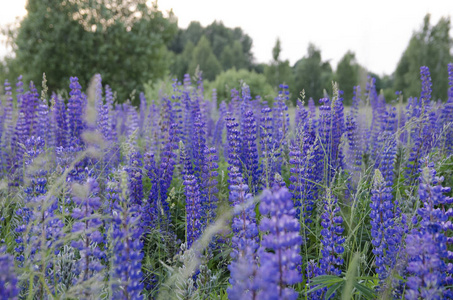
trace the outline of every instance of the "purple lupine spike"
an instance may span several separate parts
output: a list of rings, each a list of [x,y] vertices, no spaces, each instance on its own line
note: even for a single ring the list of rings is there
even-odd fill
[[[83,196],[74,196],[73,201],[76,206],[73,210],[71,215],[75,221],[72,227],[72,232],[79,238],[73,240],[71,246],[79,251],[81,257],[77,265],[79,274],[78,282],[83,282],[93,278],[104,268],[100,261],[105,257],[105,253],[100,249],[100,244],[104,243],[104,236],[99,232],[102,222],[96,213],[101,207],[101,202],[99,196],[99,186],[97,182],[94,178],[88,178],[84,186],[85,190]]]
[[[22,75],[21,75],[17,78],[16,87],[16,103],[17,107],[22,108],[24,108],[23,97],[23,92],[24,92],[22,79]]]
[[[158,187],[159,179],[159,170],[155,162],[154,153],[150,152],[146,152],[144,156],[144,167],[147,173],[146,174],[150,180],[151,186],[148,197],[147,203],[143,207],[142,212],[142,216],[144,223],[144,228],[150,227],[154,227],[157,223],[159,214],[158,202],[159,192],[159,185]]]
[[[6,102],[4,106],[4,134],[5,138],[4,139],[4,149],[8,149],[7,150],[8,155],[11,155],[12,139],[14,133],[13,114],[13,104],[12,89],[10,84],[6,79],[4,84],[5,90]]]
[[[247,110],[243,118],[243,136],[242,151],[243,171],[244,177],[247,182],[251,192],[253,195],[257,195],[259,188],[260,173],[259,166],[259,162],[258,149],[256,143],[256,134],[257,134],[255,117],[252,110]]]
[[[338,95],[334,100],[332,104],[333,116],[333,121],[332,125],[333,129],[332,138],[332,163],[336,171],[340,169],[344,167],[344,156],[342,152],[341,142],[341,138],[345,130],[344,112],[343,99],[342,94],[343,96],[343,91],[339,90]]]
[[[27,122],[28,130],[29,134],[27,135],[31,136],[36,134],[37,126],[37,116],[38,118],[37,112],[39,104],[39,95],[35,86],[33,82],[30,82],[29,90],[30,91],[25,94],[23,99],[25,103],[25,115]]]
[[[316,108],[314,100],[311,96],[308,101],[308,108],[310,115],[311,118],[315,118],[316,116]]]
[[[302,276],[296,267],[302,263],[302,259],[299,253],[302,243],[302,239],[299,233],[300,225],[296,218],[291,195],[286,188],[280,188],[274,191],[264,190],[259,208],[261,213],[264,217],[261,222],[259,227],[260,231],[264,233],[260,248],[258,252],[261,265],[258,273],[257,284],[261,289],[257,299],[297,299],[297,292],[290,286],[302,282]],[[273,252],[265,251],[265,249],[272,249]]]
[[[167,197],[167,192],[170,186],[172,180],[174,169],[176,162],[175,160],[177,155],[174,152],[174,150],[178,149],[177,138],[177,124],[173,123],[170,127],[168,133],[167,140],[164,148],[161,154],[161,158],[159,170],[159,206],[162,207],[168,221],[170,221],[170,212],[168,202],[166,201]]]
[[[223,100],[219,108],[219,117],[215,126],[214,133],[213,132],[212,145],[214,145],[218,150],[220,146],[221,144],[222,146],[222,137],[223,131],[225,127],[225,119],[227,111],[227,107],[225,102]]]
[[[413,130],[409,133],[409,137],[412,143],[409,147],[411,148],[408,161],[407,161],[405,177],[409,185],[415,184],[418,179],[420,172],[420,167],[422,158],[429,153],[433,145],[434,140],[432,132],[436,131],[432,121],[433,113],[430,109],[431,85],[431,80],[428,67],[420,67],[420,73],[422,81],[422,90],[420,99],[414,98],[409,102],[408,100],[408,115],[416,121],[418,126],[415,126]]]
[[[359,84],[358,86],[354,86],[353,91],[352,105],[351,114],[356,120],[359,113],[359,107],[361,103],[361,88]]]
[[[425,66],[421,66],[423,67],[420,67],[420,73],[422,84],[421,82],[422,88],[420,98],[421,102],[428,106],[430,105],[432,89],[432,85],[430,73],[429,68]]]
[[[371,125],[367,139],[370,149],[366,149],[366,151],[371,151],[371,155],[372,159],[375,159],[377,152],[379,148],[378,141],[379,135],[381,128],[381,120],[383,112],[386,109],[381,104],[377,93],[375,84],[376,80],[375,78],[370,78],[369,76],[369,81],[366,86],[365,96],[367,100],[370,104],[372,109],[372,118]]]
[[[130,203],[136,205],[141,205],[143,200],[143,193],[142,170],[143,165],[141,152],[137,151],[133,151],[129,156],[129,163],[126,169],[128,176],[128,187],[129,189],[128,194]]]
[[[112,242],[113,246],[114,255],[112,276],[114,279],[112,299],[143,299],[142,291],[144,287],[143,280],[143,275],[141,269],[141,263],[144,255],[143,250],[143,227],[140,223],[141,219],[140,208],[128,199],[124,199],[120,194],[121,190],[117,188],[111,193],[115,203],[111,213],[113,220]]]
[[[262,109],[262,114],[260,134],[260,151],[261,149],[260,157],[262,157],[262,169],[261,173],[263,178],[262,179],[263,183],[266,188],[270,188],[273,184],[274,176],[275,172],[274,163],[276,156],[278,155],[275,150],[275,144],[273,140],[273,119],[271,115],[271,109],[267,107]]]
[[[104,104],[102,94],[103,94],[102,85],[102,78],[100,74],[95,74],[95,99],[96,119],[96,123],[99,123],[100,121],[102,112],[101,111]]]
[[[241,140],[240,132],[238,128],[239,124],[236,122],[234,117],[232,117],[230,113],[228,113],[225,119],[226,123],[227,132],[228,154],[228,161],[229,167],[228,165],[229,175],[229,185],[234,184],[236,179],[233,175],[232,169],[237,168],[238,170],[242,170],[242,163],[240,159],[242,141]]]
[[[444,127],[445,125],[453,123],[453,62],[448,65],[448,80],[449,84],[448,95],[448,99],[444,106],[442,110],[441,121]],[[451,154],[453,151],[453,130],[450,124],[450,127],[445,135],[446,135],[445,139],[445,143],[444,148]]]
[[[396,159],[396,148],[397,148],[395,136],[396,126],[396,114],[395,107],[388,112],[386,111],[383,117],[383,128],[381,134],[380,140],[381,148],[379,151],[380,154],[376,157],[375,167],[380,169],[384,178],[386,183],[390,186],[392,186],[394,177],[394,168],[393,166]]]
[[[273,136],[275,144],[283,145],[285,144],[286,136],[289,131],[289,127],[290,123],[289,116],[287,112],[288,108],[285,102],[289,101],[289,89],[288,85],[283,84],[279,85],[280,89],[278,96],[275,99],[275,106],[273,110],[274,129]]]
[[[308,283],[316,276],[329,275],[339,276],[341,272],[340,268],[344,262],[341,256],[344,251],[342,244],[344,243],[345,239],[341,237],[344,229],[341,225],[342,221],[342,217],[338,215],[339,209],[336,198],[331,193],[328,189],[324,204],[324,212],[321,216],[321,224],[322,228],[321,233],[322,238],[321,243],[322,245],[320,262],[318,266],[315,261],[310,261],[307,266]],[[310,299],[324,299],[328,288],[322,288],[309,294]],[[331,299],[335,296],[335,293],[328,298]]]
[[[406,237],[406,250],[408,255],[409,261],[407,269],[410,275],[407,279],[407,289],[405,298],[412,299],[426,298],[427,296],[447,299],[453,296],[452,291],[444,286],[451,285],[452,279],[446,275],[451,274],[452,270],[451,264],[446,265],[445,261],[450,255],[447,249],[447,239],[443,231],[444,225],[448,219],[449,215],[443,210],[444,205],[449,205],[453,202],[453,198],[444,195],[452,190],[441,186],[444,177],[437,177],[432,163],[427,163],[427,167],[424,168],[420,178],[419,195],[420,199],[423,203],[423,207],[417,210],[419,216],[421,217],[419,230],[415,229]]]
[[[232,238],[232,249],[231,256],[233,260],[228,267],[231,273],[229,282],[232,286],[227,289],[229,299],[257,299],[257,288],[254,281],[258,274],[258,270],[256,252],[258,248],[259,235],[253,203],[248,203],[252,200],[252,195],[248,193],[248,186],[243,182],[242,178],[238,173],[237,183],[230,186],[230,201],[236,205],[235,210],[235,215],[232,222],[232,227],[234,234]],[[237,167],[232,170],[238,172]]]
[[[52,137],[51,135],[51,131],[49,130],[49,126],[51,123],[51,117],[49,114],[49,108],[47,102],[47,100],[43,99],[45,100],[40,101],[37,111],[38,112],[37,117],[37,125],[36,136],[43,138],[46,143],[47,146],[50,146]]]
[[[146,117],[147,105],[147,100],[144,93],[142,91],[139,95],[140,101],[140,106],[139,113],[140,111],[139,120],[139,130],[140,136],[142,136],[144,132],[144,126]]]
[[[183,183],[185,187],[186,201],[186,216],[187,236],[186,241],[188,248],[198,239],[201,234],[201,203],[199,187],[197,179],[194,175],[185,175]]]
[[[16,245],[15,249],[16,253],[16,258],[21,264],[26,260],[25,253],[26,247],[30,247],[31,251],[28,252],[33,255],[36,250],[36,244],[30,245],[29,236],[25,237],[24,234],[26,232],[28,224],[34,219],[33,209],[32,205],[36,205],[36,200],[43,196],[47,191],[46,184],[47,186],[47,177],[46,179],[47,172],[44,170],[38,170],[38,171],[26,174],[29,183],[24,187],[25,198],[26,204],[32,204],[30,205],[25,205],[25,207],[21,207],[16,211],[16,215],[19,216],[20,224],[15,230],[18,235],[16,239]],[[43,152],[44,144],[44,140],[39,137],[37,139],[33,136],[27,139],[24,145],[26,149],[23,154],[25,160],[24,165],[31,166],[34,159],[38,157]]]
[[[81,90],[81,86],[78,81],[78,77],[70,77],[70,88],[71,90],[69,94],[71,96],[68,100],[67,115],[68,129],[69,139],[68,144],[75,146],[81,145],[81,135],[84,128],[83,127],[82,112],[83,114],[83,98]]]
[[[18,279],[14,269],[14,258],[10,254],[6,253],[6,247],[1,247],[0,250],[0,294],[3,299],[7,299],[14,300],[18,299],[19,294]]]
[[[348,168],[352,173],[352,177],[355,184],[357,184],[360,174],[362,162],[362,150],[360,146],[358,125],[352,113],[347,116],[346,121],[346,132],[348,144],[347,159],[347,164]]]
[[[135,137],[134,142],[136,142],[138,137],[139,123],[139,119],[138,114],[134,106],[130,105],[130,103],[127,104],[127,109],[126,113],[127,113],[126,134],[127,137],[131,137],[134,132],[137,132],[136,139]]]
[[[239,92],[235,89],[232,89],[231,92],[231,97],[230,106],[228,110],[230,112],[232,112],[232,117],[239,119],[240,115],[240,108],[241,100]]]
[[[191,157],[193,158],[195,175],[200,183],[206,158],[205,156],[205,152],[207,148],[206,141],[206,133],[205,129],[206,125],[202,119],[200,114],[199,116],[194,118],[194,129],[192,139],[191,137],[192,143],[192,149],[190,149],[192,153]]]
[[[345,240],[341,235],[344,230],[341,225],[343,221],[342,217],[338,215],[340,209],[337,203],[337,200],[329,191],[325,200],[324,201],[324,212],[321,216],[321,225],[323,229],[321,230],[322,240],[321,242],[323,246],[321,251],[322,257],[320,260],[320,269],[322,273],[317,275],[323,275],[323,274],[340,276],[341,272],[340,268],[344,262],[341,256],[344,251],[343,244]]]
[[[106,103],[109,107],[109,111],[113,112],[114,110],[114,104],[113,106],[114,99],[113,92],[109,85],[106,85],[105,88],[105,101]]]
[[[202,204],[204,212],[204,216],[203,225],[209,225],[216,218],[216,214],[217,204],[218,200],[217,195],[219,191],[217,186],[218,182],[217,179],[218,173],[217,169],[219,168],[218,163],[219,157],[218,159],[216,148],[212,147],[205,150],[205,155],[206,159],[202,174],[202,184],[203,202]]]
[[[321,105],[319,108],[320,111],[318,125],[319,123],[319,128],[320,142],[322,146],[324,154],[323,157],[324,165],[326,169],[323,173],[328,177],[324,179],[326,183],[330,183],[332,177],[335,171],[333,167],[335,163],[331,160],[333,160],[334,145],[333,147],[333,129],[332,131],[333,123],[333,114],[331,106],[328,98],[320,99]]]
[[[200,188],[198,182],[197,177],[193,175],[193,171],[192,164],[185,148],[186,147],[181,147],[181,158],[183,166],[183,182],[186,198],[186,243],[189,248],[198,238],[201,234],[202,220],[202,213]]]
[[[9,164],[11,167],[9,174],[10,176],[10,180],[9,184],[12,186],[19,186],[23,179],[23,171],[22,173],[24,151],[22,143],[27,140],[28,136],[28,129],[26,120],[24,112],[19,112],[18,120],[17,121],[14,135],[12,139],[12,154],[11,156],[12,160]]]
[[[50,261],[46,260],[47,254],[43,258],[42,254],[51,251],[57,255],[62,244],[64,222],[55,216],[55,212],[58,208],[58,199],[55,197],[46,197],[48,172],[46,169],[46,161],[36,160],[44,151],[45,141],[40,137],[31,136],[25,143],[26,153],[25,157],[26,175],[26,186],[24,190],[25,196],[25,206],[19,209],[16,214],[21,217],[21,225],[16,228],[16,231],[19,235],[16,240],[17,246],[15,249],[18,253],[18,259],[22,267],[22,262],[33,265],[41,266],[42,270],[50,268]],[[46,272],[47,279],[51,279],[51,276]]]
[[[309,227],[312,222],[311,215],[313,210],[316,190],[316,177],[314,176],[313,167],[315,164],[316,145],[311,142],[309,132],[310,131],[301,129],[296,131],[296,138],[293,144],[289,148],[289,162],[291,165],[290,171],[291,175],[289,179],[290,181],[289,189],[292,195],[296,211],[296,217]]]
[[[390,275],[390,272],[395,265],[399,248],[398,247],[401,243],[401,236],[395,227],[399,225],[395,221],[395,217],[393,212],[392,193],[392,188],[387,183],[380,171],[376,168],[374,178],[374,185],[370,204],[371,210],[370,214],[371,222],[371,232],[373,248],[373,252],[375,255],[376,273],[378,274],[381,284],[384,284],[384,280]]]

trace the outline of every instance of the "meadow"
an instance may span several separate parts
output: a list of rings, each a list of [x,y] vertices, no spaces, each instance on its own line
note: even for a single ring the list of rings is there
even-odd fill
[[[252,98],[250,88],[244,83],[241,90],[232,90],[230,99],[219,106],[215,90],[205,92],[200,74],[170,83],[171,88],[152,95],[138,93],[139,107],[117,101],[113,87],[103,85],[101,75],[96,75],[88,88],[81,87],[76,76],[69,79],[69,95],[48,92],[44,76],[40,93],[32,82],[25,88],[20,76],[14,86],[6,80],[1,101],[0,128],[0,299],[390,299],[452,299],[453,252],[452,197],[450,188],[453,184],[453,64],[449,64],[444,75],[449,77],[448,99],[431,99],[432,85],[428,67],[420,67],[421,94],[404,97],[400,92],[387,101],[376,89],[374,78],[369,78],[365,90],[355,87],[351,107],[344,108],[342,91],[334,84],[333,93],[315,101],[302,93],[296,108],[288,108],[290,101],[289,87],[283,83],[271,104],[259,97]]]

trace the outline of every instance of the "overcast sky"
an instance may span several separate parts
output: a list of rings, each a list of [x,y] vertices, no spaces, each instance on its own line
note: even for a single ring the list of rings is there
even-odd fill
[[[282,49],[281,59],[289,59],[291,65],[305,55],[308,44],[312,42],[320,49],[324,60],[330,60],[334,68],[346,51],[351,50],[355,52],[358,62],[377,74],[388,74],[392,73],[413,32],[421,27],[423,19],[427,12],[431,14],[431,24],[436,24],[440,17],[453,16],[453,0],[427,0],[385,0],[375,1],[353,0],[340,1],[332,0],[280,0],[276,1],[258,0],[159,0],[158,5],[163,12],[172,9],[177,17],[179,26],[185,29],[192,20],[198,20],[204,27],[216,20],[221,20],[227,27],[241,27],[253,40],[253,52],[257,62],[270,62],[272,58],[271,52],[277,38],[280,37]],[[18,17],[25,15],[25,0],[0,0],[0,25],[13,21]],[[9,51],[0,45],[0,57]]]

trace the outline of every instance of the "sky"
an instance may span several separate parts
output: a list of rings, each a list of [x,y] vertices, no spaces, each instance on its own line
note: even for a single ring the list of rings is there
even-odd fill
[[[158,0],[158,8],[167,13],[171,8],[178,19],[178,26],[185,29],[191,21],[199,21],[204,27],[216,20],[223,22],[226,27],[241,27],[253,40],[253,52],[257,63],[269,63],[272,59],[272,50],[277,38],[280,38],[282,51],[280,56],[282,60],[288,59],[292,65],[306,54],[308,45],[312,43],[321,50],[322,59],[330,61],[334,69],[343,55],[349,50],[355,52],[357,61],[371,71],[380,75],[391,74],[394,70],[414,31],[420,29],[425,15],[430,12],[432,25],[436,24],[440,18],[453,16],[453,0],[434,0],[430,1],[412,0],[382,0],[378,1],[348,0],[341,1],[331,0],[275,0]],[[25,6],[26,0],[0,0],[0,26],[10,23],[26,14]],[[10,52],[4,44],[0,44],[0,58]]]

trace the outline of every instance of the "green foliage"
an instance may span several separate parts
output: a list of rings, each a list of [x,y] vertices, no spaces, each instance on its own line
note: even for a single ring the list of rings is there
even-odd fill
[[[209,40],[204,36],[202,36],[197,45],[193,50],[192,57],[188,68],[188,72],[193,75],[198,67],[203,73],[203,78],[209,80],[214,80],[217,75],[222,71],[222,67],[213,52]]]
[[[316,101],[323,97],[323,90],[330,88],[333,75],[331,66],[329,62],[323,62],[321,58],[321,51],[312,44],[309,44],[307,51],[307,55],[298,61],[296,63],[293,68],[295,76],[295,82],[294,87],[291,87],[294,95],[298,95],[304,89],[306,97],[311,97]]]
[[[447,100],[448,78],[445,66],[453,59],[451,52],[453,41],[449,34],[450,26],[450,18],[441,18],[435,26],[430,25],[430,16],[428,13],[424,19],[423,25],[421,29],[413,34],[406,49],[401,57],[394,75],[395,79],[395,89],[404,92],[405,95],[418,96],[421,89],[421,85],[419,72],[420,66],[429,66],[433,84],[432,100],[440,99]]]
[[[217,91],[217,98],[218,104],[224,100],[228,103],[230,100],[231,89],[236,88],[234,89],[240,90],[243,83],[247,84],[250,88],[253,97],[257,96],[257,92],[261,93],[260,96],[269,101],[273,99],[274,92],[272,86],[268,84],[264,75],[255,73],[254,71],[248,71],[244,69],[237,70],[234,68],[227,71],[221,73],[216,77],[215,81],[210,83],[206,85],[206,90],[212,90],[214,87]]]
[[[353,87],[358,84],[359,66],[356,61],[355,54],[349,50],[342,58],[338,63],[336,72],[335,77],[340,89],[344,91],[344,104],[348,105],[352,104],[353,91]]]
[[[272,51],[273,60],[270,65],[264,65],[264,74],[268,83],[276,89],[280,84],[284,83],[291,87],[294,85],[294,77],[293,72],[288,60],[282,61],[280,60],[281,44],[278,38],[274,47]],[[293,100],[296,97],[292,97]]]
[[[233,67],[239,68],[251,69],[253,65],[253,55],[251,51],[252,45],[252,39],[239,28],[229,28],[224,26],[222,22],[214,22],[205,28],[198,22],[193,21],[189,25],[187,29],[180,29],[175,37],[172,41],[169,49],[174,52],[175,56],[171,68],[172,73],[181,81],[185,73],[193,73],[195,65],[200,64],[199,60],[194,62],[194,58],[191,52],[194,45],[198,46],[203,38],[207,39],[214,57],[209,58],[210,69],[217,64],[214,59],[215,57],[220,65],[220,69],[216,74],[223,70],[227,70]],[[201,70],[204,71],[205,76],[212,71],[203,69],[200,65]],[[203,47],[206,47],[206,42],[203,40]]]
[[[26,80],[39,81],[44,71],[47,76],[50,91],[67,88],[69,77],[78,74],[82,86],[86,86],[92,76],[97,73],[102,74],[103,82],[115,87],[119,101],[123,101],[132,90],[141,88],[141,82],[160,78],[165,74],[169,64],[169,57],[166,45],[173,37],[177,28],[171,14],[168,19],[158,10],[157,5],[147,6],[145,0],[131,0],[118,2],[113,0],[92,1],[30,0],[27,4],[27,14],[16,33],[11,32],[10,37],[18,36],[13,40],[16,58],[10,64],[11,74],[16,76],[15,66],[20,65]]]

